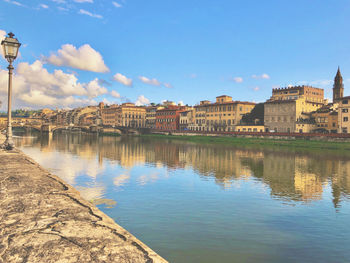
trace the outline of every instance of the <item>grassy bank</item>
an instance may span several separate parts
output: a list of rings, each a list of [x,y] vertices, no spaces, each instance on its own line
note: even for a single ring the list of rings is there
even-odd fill
[[[118,133],[108,132],[101,132],[100,131],[99,136],[106,136],[119,137],[122,135]]]
[[[142,137],[150,138],[179,140],[203,144],[220,144],[228,146],[259,147],[269,147],[276,148],[274,147],[282,148],[280,147],[299,149],[335,150],[350,151],[350,142],[341,142],[319,141],[300,139],[281,139],[259,138],[216,137],[206,136],[186,136],[168,135],[150,134],[148,135],[142,135]]]

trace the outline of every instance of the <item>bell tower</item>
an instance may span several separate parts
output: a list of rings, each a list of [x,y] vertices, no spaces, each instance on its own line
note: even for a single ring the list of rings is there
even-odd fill
[[[343,96],[344,92],[344,88],[342,75],[341,75],[339,67],[338,66],[338,70],[334,80],[333,91],[333,103],[335,103],[339,101]]]

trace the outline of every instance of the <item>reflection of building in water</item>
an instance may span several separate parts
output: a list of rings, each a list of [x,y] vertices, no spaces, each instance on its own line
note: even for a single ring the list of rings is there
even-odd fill
[[[307,157],[299,157],[289,154],[280,154],[272,153],[270,154],[266,154],[263,163],[264,169],[263,176],[263,180],[270,186],[272,195],[285,199],[294,200],[301,200],[305,201],[321,199],[323,189],[322,186],[322,176],[309,172],[310,170],[315,171],[311,167],[310,159]]]
[[[95,160],[101,167],[104,159],[117,161],[123,168],[130,168],[136,165],[152,164],[156,167],[165,167],[169,169],[188,168],[192,169],[204,178],[214,178],[217,184],[225,188],[229,188],[235,180],[241,180],[257,178],[270,187],[272,196],[285,200],[304,201],[318,200],[322,198],[323,186],[331,183],[334,204],[337,208],[342,199],[350,197],[350,160],[342,155],[327,155],[327,153],[318,153],[312,152],[312,156],[305,153],[273,151],[269,150],[238,149],[219,145],[206,145],[170,140],[156,140],[147,138],[123,137],[96,137],[89,135],[82,135],[56,134],[50,143],[46,143],[47,138],[35,139],[25,136],[20,143],[25,146],[33,144],[42,151],[48,152],[53,151],[68,152],[78,156],[85,160]],[[92,174],[97,173],[91,170]]]
[[[262,158],[262,152],[258,152],[246,150],[234,150],[227,148],[226,149],[210,146],[203,146],[195,145],[181,151],[180,159],[180,163],[190,164],[197,172],[204,176],[214,176],[217,183],[225,188],[230,188],[235,179],[242,179],[250,177],[252,174],[250,167],[241,162],[243,157],[250,156],[253,158]]]
[[[321,199],[322,189],[323,191],[321,179],[319,177],[314,174],[308,173],[304,173],[300,171],[296,171],[295,173],[294,182],[296,192],[301,194],[301,199],[306,201],[309,200]]]

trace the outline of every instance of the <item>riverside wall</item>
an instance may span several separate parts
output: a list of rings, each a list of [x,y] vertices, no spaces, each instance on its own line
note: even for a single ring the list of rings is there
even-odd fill
[[[247,138],[259,138],[263,139],[286,140],[292,140],[301,139],[313,141],[341,142],[350,142],[350,134],[319,134],[299,133],[301,134],[295,133],[269,133],[261,132],[263,133],[255,132],[204,132],[182,131],[166,131],[152,130],[152,134],[166,135],[183,136],[197,136],[220,137],[224,137]]]
[[[11,151],[0,150],[0,263],[39,262],[51,263],[90,262],[133,262],[162,263],[166,261],[147,246],[90,203],[82,198],[77,190],[43,168],[30,158],[15,148]]]

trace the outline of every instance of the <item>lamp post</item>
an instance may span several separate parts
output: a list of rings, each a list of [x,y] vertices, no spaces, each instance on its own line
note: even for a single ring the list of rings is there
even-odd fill
[[[14,39],[14,35],[11,31],[6,38],[1,42],[2,48],[3,46],[3,53],[6,59],[9,63],[8,69],[9,71],[8,92],[8,113],[7,128],[6,139],[2,147],[8,150],[12,150],[14,147],[14,143],[12,139],[12,135],[11,114],[11,105],[12,99],[11,101],[12,93],[12,76],[13,70],[14,68],[12,64],[13,62],[16,58],[17,57],[19,48],[21,44],[19,42],[15,37]]]

